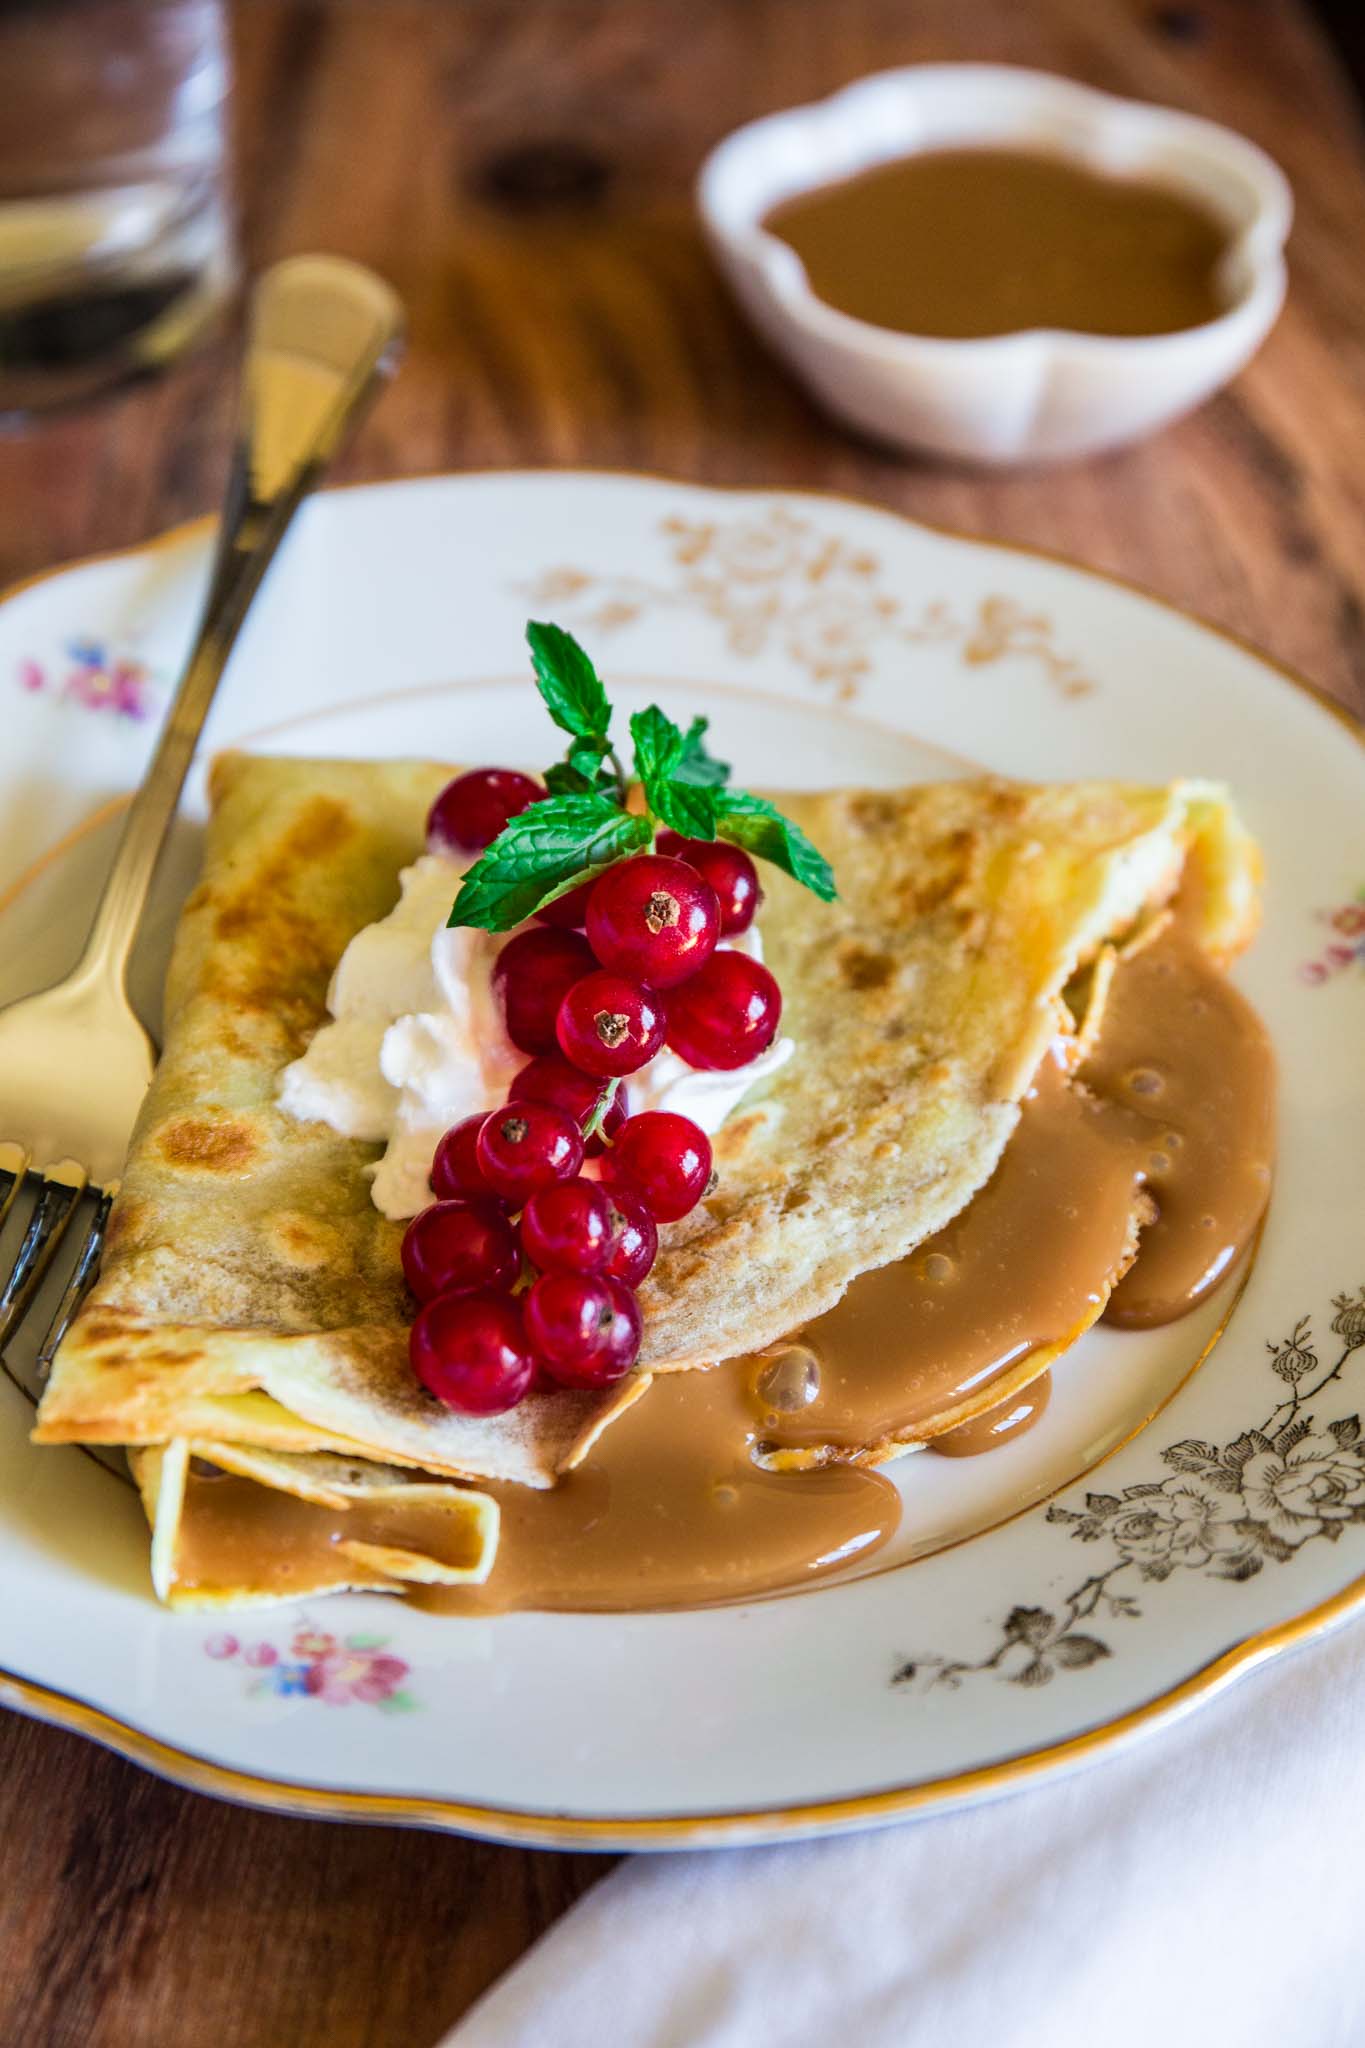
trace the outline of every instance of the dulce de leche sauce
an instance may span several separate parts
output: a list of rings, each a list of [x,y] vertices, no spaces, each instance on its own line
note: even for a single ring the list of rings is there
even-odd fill
[[[970,340],[1043,327],[1117,336],[1157,335],[1202,325],[1226,310],[1218,273],[1230,236],[1213,214],[1183,193],[1152,182],[1106,175],[1059,156],[982,148],[928,151],[883,163],[850,178],[785,199],[769,212],[762,225],[797,251],[816,296],[843,313],[884,328],[930,337]]]
[[[1049,1405],[1052,1385],[1050,1372],[1044,1371],[1017,1394],[970,1420],[944,1432],[931,1440],[927,1448],[938,1455],[956,1458],[977,1456],[995,1449],[1032,1429],[1042,1418]]]
[[[800,1334],[820,1362],[822,1397],[795,1415],[774,1421],[769,1448],[848,1453],[868,1444],[938,1434],[996,1382],[1008,1402],[1040,1351],[1064,1348],[1103,1310],[1108,1321],[1132,1328],[1171,1322],[1196,1307],[1229,1272],[1253,1238],[1268,1200],[1274,1149],[1275,1060],[1256,1013],[1187,934],[1178,916],[1152,942],[1116,966],[1096,1047],[1071,1079],[1051,1055],[1041,1064],[996,1174],[951,1223],[900,1262],[857,1277],[835,1307]]]
[[[874,1471],[843,1463],[810,1474],[760,1470],[748,1453],[759,1428],[742,1361],[709,1370],[663,1376],[602,1438],[582,1465],[544,1493],[517,1486],[492,1486],[503,1513],[498,1556],[484,1588],[419,1589],[416,1604],[444,1611],[496,1611],[510,1608],[616,1610],[705,1605],[810,1583],[879,1549],[900,1523],[901,1502],[894,1485]]]

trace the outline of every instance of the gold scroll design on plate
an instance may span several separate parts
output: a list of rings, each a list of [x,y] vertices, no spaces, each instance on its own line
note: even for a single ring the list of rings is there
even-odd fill
[[[599,576],[571,565],[552,568],[520,587],[536,606],[572,606],[572,622],[589,633],[611,633],[662,607],[702,613],[721,626],[731,652],[753,658],[778,645],[788,657],[842,702],[854,701],[879,655],[892,645],[954,647],[964,668],[987,667],[1007,657],[1032,663],[1061,698],[1074,699],[1091,693],[1097,685],[1075,657],[1057,648],[1054,621],[1006,594],[987,594],[965,608],[938,598],[914,613],[886,590],[881,557],[778,505],[760,514],[711,521],[669,515],[658,524],[674,574],[657,580],[629,575]]]

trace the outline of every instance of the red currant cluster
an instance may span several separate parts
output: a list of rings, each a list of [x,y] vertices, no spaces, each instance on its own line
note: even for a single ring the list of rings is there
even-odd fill
[[[493,973],[511,1042],[531,1058],[513,1080],[505,1107],[466,1118],[441,1138],[430,1174],[436,1201],[410,1223],[401,1248],[405,1278],[422,1307],[410,1336],[413,1368],[424,1386],[451,1408],[489,1415],[515,1406],[535,1383],[600,1389],[625,1376],[638,1358],[642,1321],[635,1293],[657,1256],[658,1224],[681,1219],[700,1201],[712,1174],[711,1142],[691,1119],[662,1111],[631,1116],[624,1081],[668,1046],[694,1068],[735,1070],[761,1055],[777,1035],[782,995],[771,972],[741,952],[715,948],[751,925],[760,895],[755,865],[738,847],[663,833],[656,853],[635,855],[547,906],[500,951]],[[546,794],[538,783],[510,771],[484,769],[459,778],[438,797],[427,826],[431,845],[464,853],[489,845],[509,820]],[[600,1181],[581,1174],[588,1157],[598,1158]]]

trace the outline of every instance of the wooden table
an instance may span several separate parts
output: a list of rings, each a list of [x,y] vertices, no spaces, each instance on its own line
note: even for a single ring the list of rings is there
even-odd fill
[[[404,372],[345,465],[352,478],[511,465],[584,465],[655,470],[705,481],[830,486],[966,531],[1036,543],[1136,579],[1246,635],[1359,709],[1365,707],[1365,168],[1352,95],[1304,8],[1287,0],[1216,0],[1180,7],[1135,0],[444,0],[440,0],[244,0],[237,12],[240,225],[251,267],[295,249],[332,248],[388,273],[412,310],[412,345]],[[1239,127],[1277,154],[1298,191],[1291,300],[1275,334],[1238,384],[1185,423],[1132,452],[1053,474],[996,478],[896,461],[827,425],[750,337],[712,274],[691,213],[690,181],[706,147],[737,122],[896,62],[947,57],[1020,61],[1212,115]],[[602,1859],[501,1850],[434,1835],[324,1825],[241,1811],[172,1788],[70,1736],[6,1716],[0,1726],[0,2040],[17,2048],[164,2048],[206,2041],[220,2048],[424,2048],[607,1866]],[[231,346],[228,337],[162,384],[0,445],[0,580],[143,537],[216,503],[228,434]]]

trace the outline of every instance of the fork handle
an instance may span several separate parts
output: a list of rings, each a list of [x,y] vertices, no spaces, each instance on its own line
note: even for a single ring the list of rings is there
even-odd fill
[[[90,978],[106,974],[121,984],[155,869],[196,745],[231,651],[256,591],[297,510],[397,362],[403,330],[402,306],[387,284],[363,267],[331,256],[302,256],[283,261],[264,273],[253,294],[233,459],[209,588],[198,628],[144,782],[132,802],[78,971]]]

